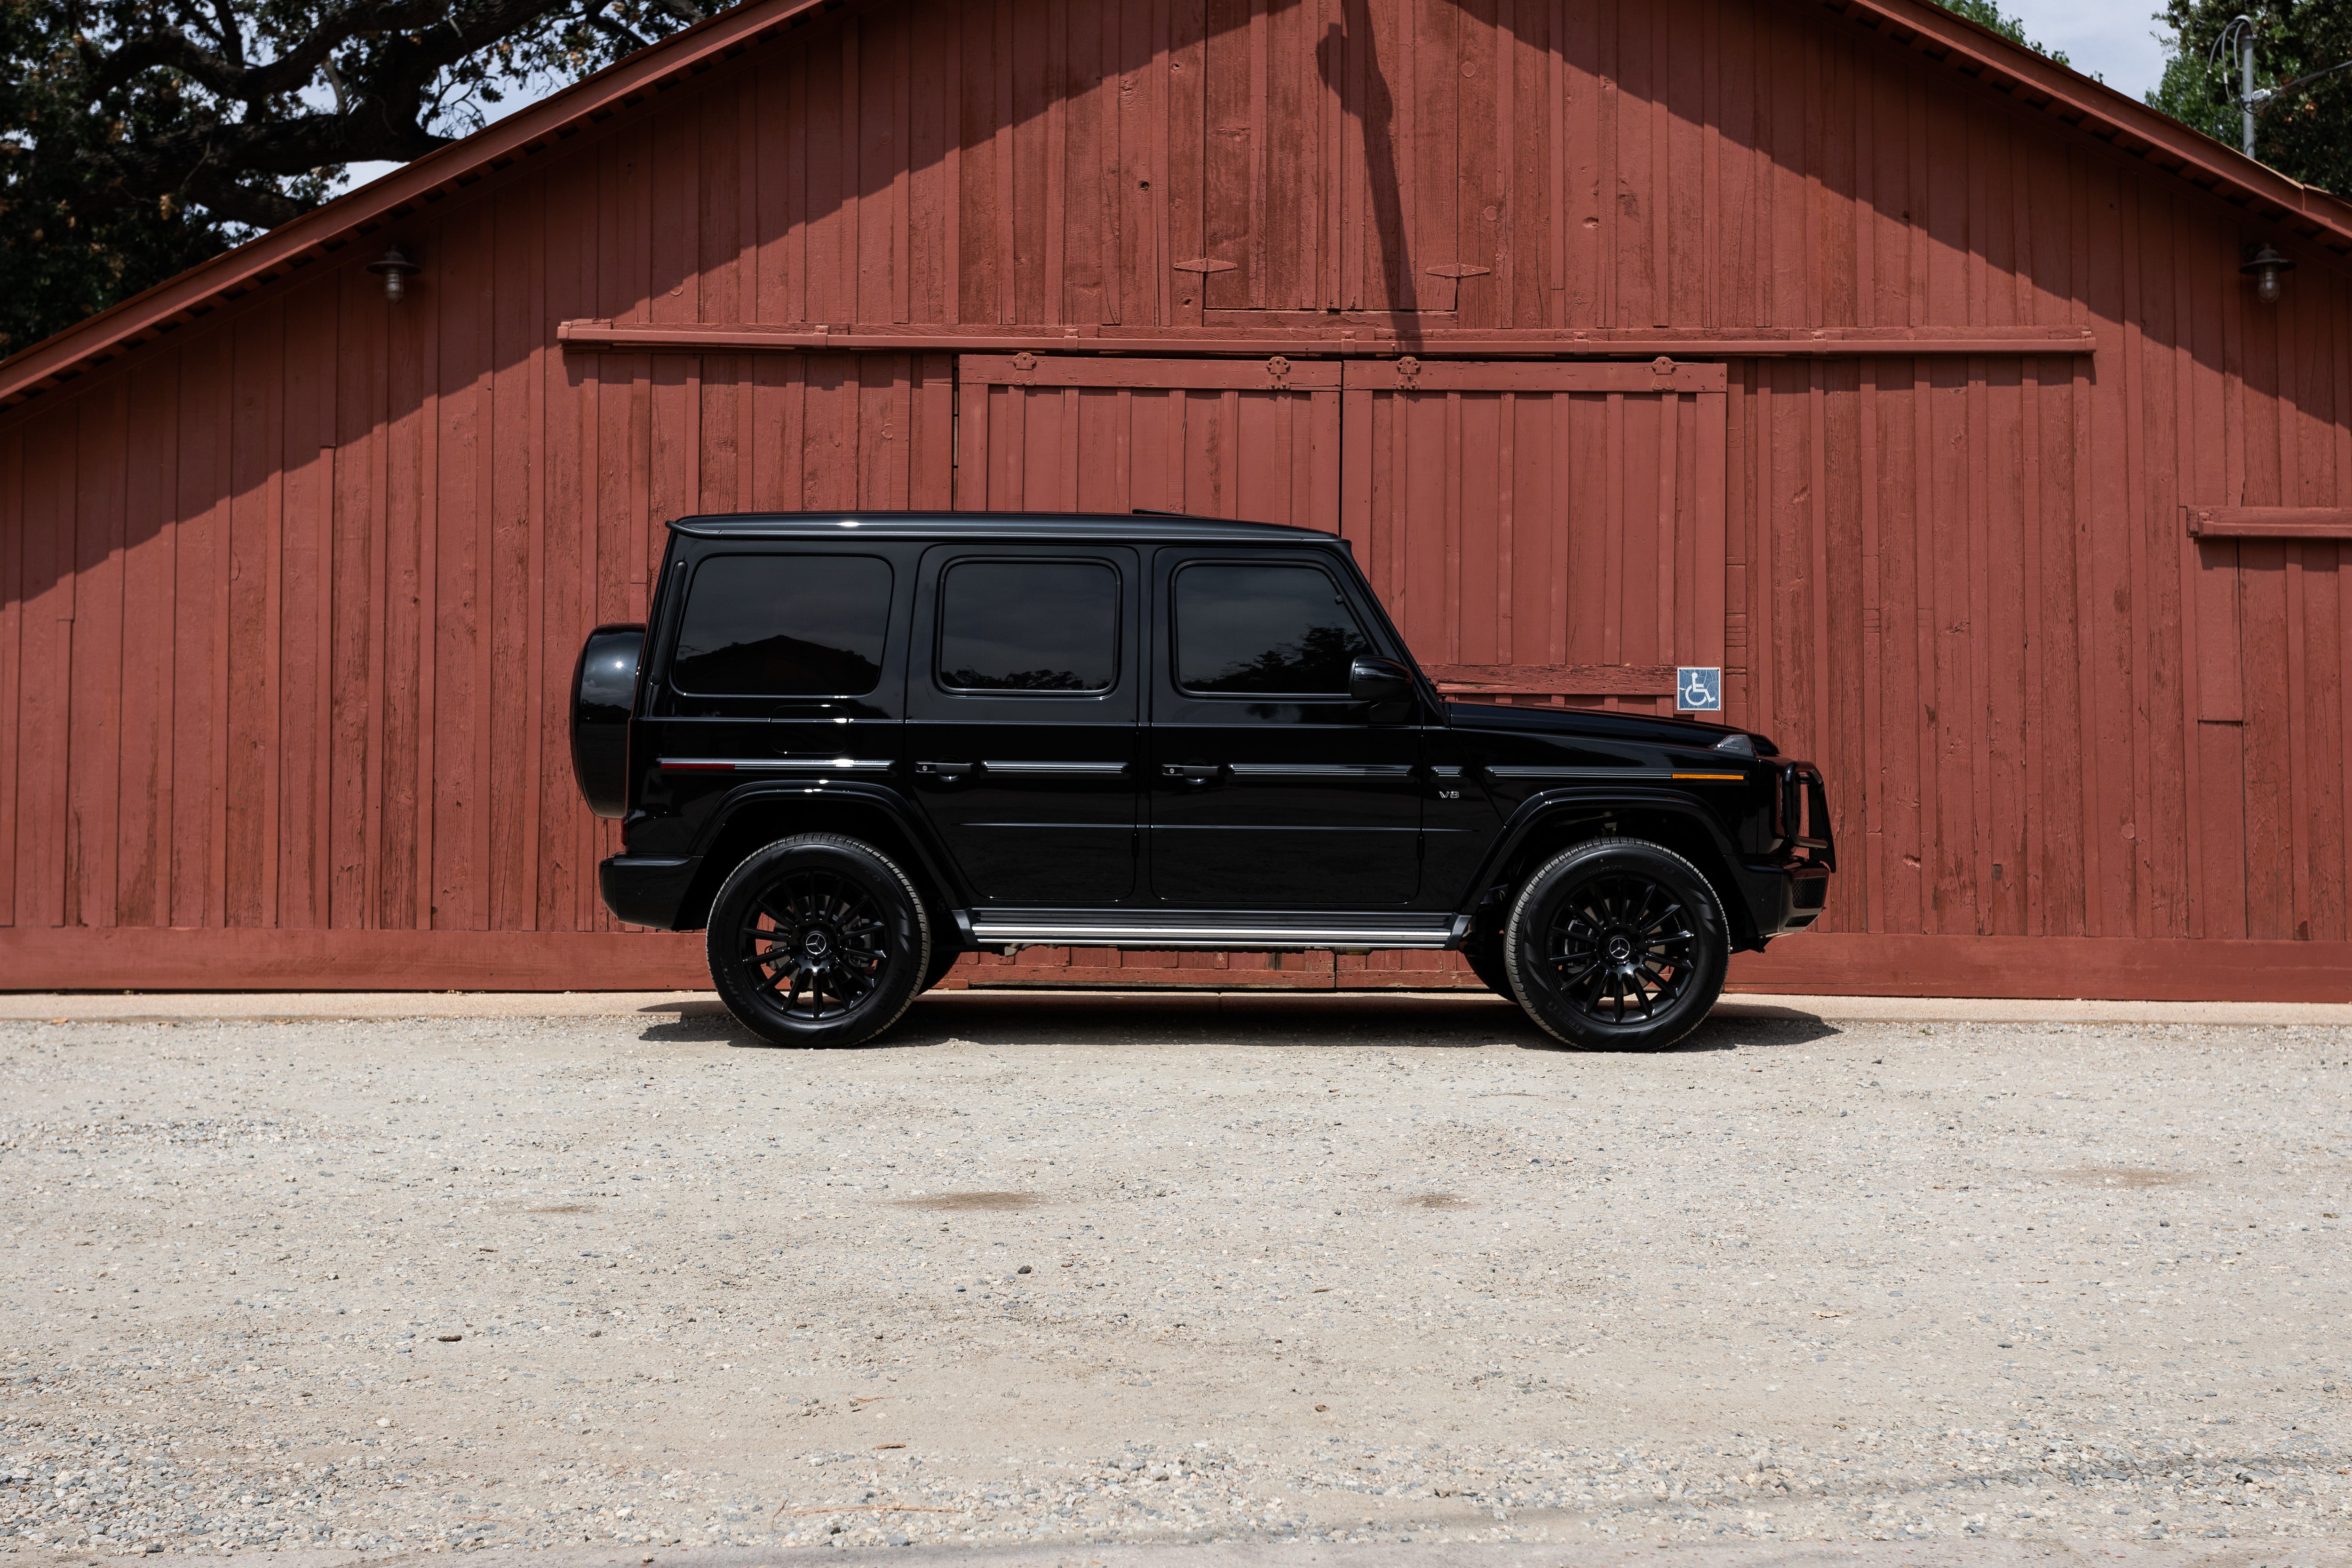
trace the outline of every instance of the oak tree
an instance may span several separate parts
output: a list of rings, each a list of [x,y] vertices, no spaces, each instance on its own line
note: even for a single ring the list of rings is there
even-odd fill
[[[702,18],[698,0],[0,0],[0,353],[14,353],[239,241],[320,205],[351,163],[412,159],[485,124],[509,95],[561,85]]]

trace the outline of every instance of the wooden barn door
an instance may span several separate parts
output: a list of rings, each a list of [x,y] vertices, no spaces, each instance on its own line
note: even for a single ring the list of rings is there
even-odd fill
[[[1139,508],[1339,530],[1340,366],[1327,363],[1052,358],[1024,354],[961,357],[958,364],[957,508],[971,510],[1069,510],[1121,513]]]
[[[1562,697],[1629,710],[1673,712],[1675,666],[1724,664],[1726,371],[1720,364],[1590,364],[1431,362],[1349,362],[1344,379],[1343,530],[1423,666],[1456,693],[1516,699]]]
[[[1019,354],[959,360],[956,505],[961,510],[1124,511],[1143,507],[1343,531],[1422,664],[1456,693],[1520,700],[1555,697],[1637,711],[1673,711],[1675,666],[1725,663],[1725,474],[1727,380],[1723,365],[1386,361],[1329,362],[1081,359]]]
[[[2256,508],[2192,509],[2189,514],[2189,600],[2184,620],[2192,675],[2189,837],[2195,864],[2188,935],[2200,938],[2340,941],[2347,925],[2342,821],[2347,744],[2346,683],[2336,652],[2346,615],[2340,584],[2352,554],[2352,509]]]

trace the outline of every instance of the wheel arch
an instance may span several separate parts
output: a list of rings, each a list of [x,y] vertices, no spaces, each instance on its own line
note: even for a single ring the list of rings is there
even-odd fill
[[[679,913],[678,930],[703,929],[719,888],[737,866],[762,846],[801,833],[833,833],[864,841],[898,863],[914,883],[931,917],[935,939],[961,946],[953,911],[959,907],[958,889],[947,874],[945,863],[894,795],[832,788],[750,790],[728,804],[712,826],[699,852],[701,863]]]
[[[1733,847],[1717,820],[1703,805],[1690,797],[1663,791],[1630,795],[1614,790],[1606,795],[1559,791],[1531,799],[1517,811],[1480,873],[1467,911],[1476,915],[1498,901],[1504,905],[1532,871],[1573,845],[1609,837],[1645,839],[1675,852],[1696,868],[1717,895],[1735,952],[1762,946],[1748,900],[1731,871]]]

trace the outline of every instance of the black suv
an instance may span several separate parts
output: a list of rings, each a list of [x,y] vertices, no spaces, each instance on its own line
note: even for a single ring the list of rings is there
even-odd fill
[[[704,929],[716,988],[745,1026],[778,1045],[854,1044],[884,1029],[963,952],[1034,944],[1240,950],[1453,949],[1554,1037],[1580,1047],[1658,1048],[1693,1029],[1721,991],[1728,955],[1816,921],[1835,864],[1821,773],[1753,734],[1677,719],[1447,702],[1420,673],[1340,539],[1304,529],[1177,517],[782,514],[698,517],[675,522],[646,626],[604,626],[590,636],[576,670],[572,738],[577,778],[593,811],[623,820],[626,852],[602,863],[601,892],[618,920],[667,930]]]

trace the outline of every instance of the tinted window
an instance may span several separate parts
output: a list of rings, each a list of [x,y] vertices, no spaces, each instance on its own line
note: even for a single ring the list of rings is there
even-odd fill
[[[892,572],[879,558],[841,555],[725,555],[709,558],[697,569],[683,619],[673,670],[673,682],[680,690],[702,695],[855,696],[871,692],[879,681],[887,630]]]
[[[970,690],[1091,692],[1108,690],[1116,679],[1118,583],[1115,571],[1098,563],[967,562],[952,565],[943,579],[938,661],[939,680],[946,687]]]
[[[1312,566],[1204,564],[1186,567],[1176,576],[1174,626],[1179,685],[1189,690],[1215,693],[1345,695],[1351,659],[1372,647],[1329,575]]]

